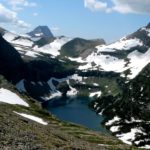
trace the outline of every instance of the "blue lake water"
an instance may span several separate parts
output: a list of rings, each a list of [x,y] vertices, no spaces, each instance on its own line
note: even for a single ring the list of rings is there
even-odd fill
[[[88,107],[90,100],[89,98],[83,98],[79,97],[81,98],[74,98],[66,100],[62,99],[57,99],[51,100],[45,105],[47,105],[47,109],[53,114],[57,117],[62,120],[67,121],[78,124],[85,126],[91,129],[96,131],[100,131],[106,133],[107,133],[107,130],[100,124],[103,120],[103,117],[99,115],[98,115],[92,110]]]

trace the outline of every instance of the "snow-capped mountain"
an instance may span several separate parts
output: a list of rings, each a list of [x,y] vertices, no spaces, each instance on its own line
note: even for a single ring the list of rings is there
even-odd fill
[[[54,36],[50,30],[48,26],[39,26],[37,27],[32,31],[28,33],[27,34],[33,38],[40,38],[38,37],[42,38],[40,37],[50,38],[54,38]]]
[[[63,37],[65,36],[56,37],[52,37],[44,35],[44,34],[37,37],[33,37],[26,35],[18,35],[10,32],[6,30],[1,28],[0,31],[0,33],[3,37],[6,40],[14,46],[22,56],[23,57],[35,58],[45,55],[43,54],[48,54],[52,56],[52,57],[56,57],[56,56],[60,55],[59,49],[60,50],[62,45],[63,45],[72,39],[73,38]],[[48,30],[50,29],[45,28]]]
[[[150,34],[150,26],[148,25],[147,25],[134,33],[123,38],[118,41],[108,45],[103,45],[95,46],[96,50],[94,51],[89,55],[85,58],[81,57],[76,58],[75,60],[84,64],[85,65],[81,65],[77,68],[80,70],[88,71],[89,70],[110,71],[121,73],[122,76],[125,76],[127,71],[130,73],[126,76],[130,79],[133,79],[150,61]]]
[[[130,82],[124,78],[124,81],[121,81],[119,86],[120,86],[122,92],[114,96],[112,94],[106,95],[101,96],[101,98],[96,100],[93,104],[93,108],[98,112],[96,113],[102,114],[107,116],[104,122],[105,126],[118,138],[124,142],[130,145],[132,144],[141,148],[150,149],[150,118],[149,119],[150,113],[150,97],[149,92],[150,86],[149,88],[150,79],[149,81],[150,73],[150,23],[146,26],[141,28],[135,32],[115,43],[108,46],[104,50],[112,52],[112,55],[115,51],[116,53],[113,57],[119,56],[119,59],[124,60],[127,58],[128,63],[124,65],[124,70],[127,66],[128,70],[123,74],[127,77],[130,77]],[[99,50],[103,53],[102,47],[97,50]],[[133,40],[130,45],[130,41]],[[120,51],[122,53],[117,53]]]
[[[46,26],[40,26],[33,30],[35,31],[29,32],[33,34],[23,35],[18,35],[10,32],[6,30],[1,28],[0,31],[1,34],[5,40],[6,40],[14,46],[22,56],[22,57],[26,57],[35,58],[45,55],[51,55],[52,57],[63,56],[70,56],[70,51],[77,56],[84,56],[84,57],[90,54],[94,51],[95,47],[95,46],[105,44],[105,41],[102,39],[91,40],[87,40],[79,38],[71,38],[63,36],[53,37],[55,36],[50,36],[46,35],[46,34],[50,32],[50,29]],[[43,34],[36,36],[32,36],[35,32],[35,34],[38,32],[43,32]],[[46,32],[46,30],[49,30],[49,32],[48,31]]]

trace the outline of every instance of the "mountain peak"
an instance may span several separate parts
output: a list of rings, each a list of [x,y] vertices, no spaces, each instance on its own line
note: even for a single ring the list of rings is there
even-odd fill
[[[45,29],[45,28],[49,29],[49,27],[45,25],[40,25],[35,28]]]
[[[32,37],[40,37],[53,38],[54,37],[48,26],[46,26],[46,25],[42,26],[41,25],[37,27],[32,31],[27,34],[30,35]]]
[[[146,28],[150,28],[150,23],[148,23],[146,27]]]

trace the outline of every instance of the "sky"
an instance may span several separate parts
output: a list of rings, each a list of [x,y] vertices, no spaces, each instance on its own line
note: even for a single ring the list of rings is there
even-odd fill
[[[106,40],[109,43],[117,40],[124,36],[129,34],[135,31],[139,28],[146,25],[150,22],[150,0],[0,0],[0,26],[5,28],[10,31],[20,33],[25,33],[32,30],[34,28],[39,25],[47,25],[51,30],[55,36],[64,35],[70,37],[79,37],[87,39],[91,39],[102,38]]]

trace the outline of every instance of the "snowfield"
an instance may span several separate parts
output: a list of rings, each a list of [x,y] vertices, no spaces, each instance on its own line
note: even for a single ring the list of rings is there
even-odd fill
[[[3,38],[9,42],[12,42],[17,36],[17,35],[10,32],[5,32],[5,35],[4,33]]]
[[[31,40],[27,39],[19,38],[21,39],[14,40],[10,42],[13,44],[29,47],[32,47],[33,43]]]
[[[0,102],[11,104],[16,105],[20,105],[28,107],[30,106],[21,98],[16,94],[6,89],[2,88],[0,90]]]
[[[128,54],[127,59],[128,57],[129,62],[127,62],[123,59],[119,59],[113,56],[109,55],[103,55],[102,53],[94,52],[91,54],[85,59],[81,61],[80,59],[80,62],[82,62],[84,61],[85,64],[78,67],[79,70],[96,70],[107,71],[111,71],[119,73],[121,73],[129,69],[130,69],[130,73],[127,77],[130,79],[131,79],[135,78],[148,63],[150,63],[150,48],[146,51],[148,52],[142,53],[138,52],[136,49],[132,52]],[[77,61],[79,60],[77,59],[76,59]]]
[[[93,67],[96,68],[101,68],[101,70],[108,71],[120,72],[124,71],[124,69],[125,61],[121,59],[119,59],[115,57],[108,55],[103,55],[101,54],[97,55],[97,53],[93,53],[86,58],[86,63],[87,61],[90,67],[91,65],[92,67],[91,69],[91,71]],[[92,62],[93,63],[97,64],[93,66],[92,66]],[[79,68],[80,70],[80,67]]]
[[[135,38],[133,39],[128,39],[128,40],[125,38],[123,38],[118,41],[109,45],[96,46],[96,47],[98,50],[98,52],[105,52],[105,51],[109,52],[113,52],[117,50],[128,50],[133,47],[138,46],[142,46],[143,44],[141,40],[140,42],[140,40]]]
[[[59,51],[63,45],[71,40],[71,38],[63,37],[59,37],[61,38],[57,38],[51,43],[39,48],[40,47],[36,46],[32,49],[34,49],[34,51],[45,53],[50,54],[56,57],[56,56],[60,55],[60,51]]]
[[[21,116],[34,121],[43,125],[48,125],[48,123],[44,121],[42,121],[44,120],[40,118],[35,116],[23,113],[19,113],[14,111],[14,113]]]
[[[4,39],[13,44],[19,45],[23,46],[32,47],[33,43],[31,40],[26,37],[23,37],[23,36],[20,38],[15,40],[15,38],[19,37],[19,35],[9,32],[6,31],[4,35],[3,36]]]
[[[150,47],[146,53],[141,53],[137,51],[135,51],[129,54],[128,57],[130,59],[130,63],[128,67],[126,68],[132,68],[130,69],[131,71],[131,75],[127,76],[131,79],[132,79],[138,75],[145,66],[149,63],[150,63]]]
[[[29,56],[35,58],[39,56],[40,56],[40,54],[36,52],[32,51],[28,51],[24,54],[27,56]]]
[[[120,140],[127,144],[132,145],[132,141],[135,140],[136,134],[139,133],[144,133],[140,130],[142,129],[134,128],[132,129],[131,130],[131,131],[127,133],[123,134],[120,134],[116,135]]]

